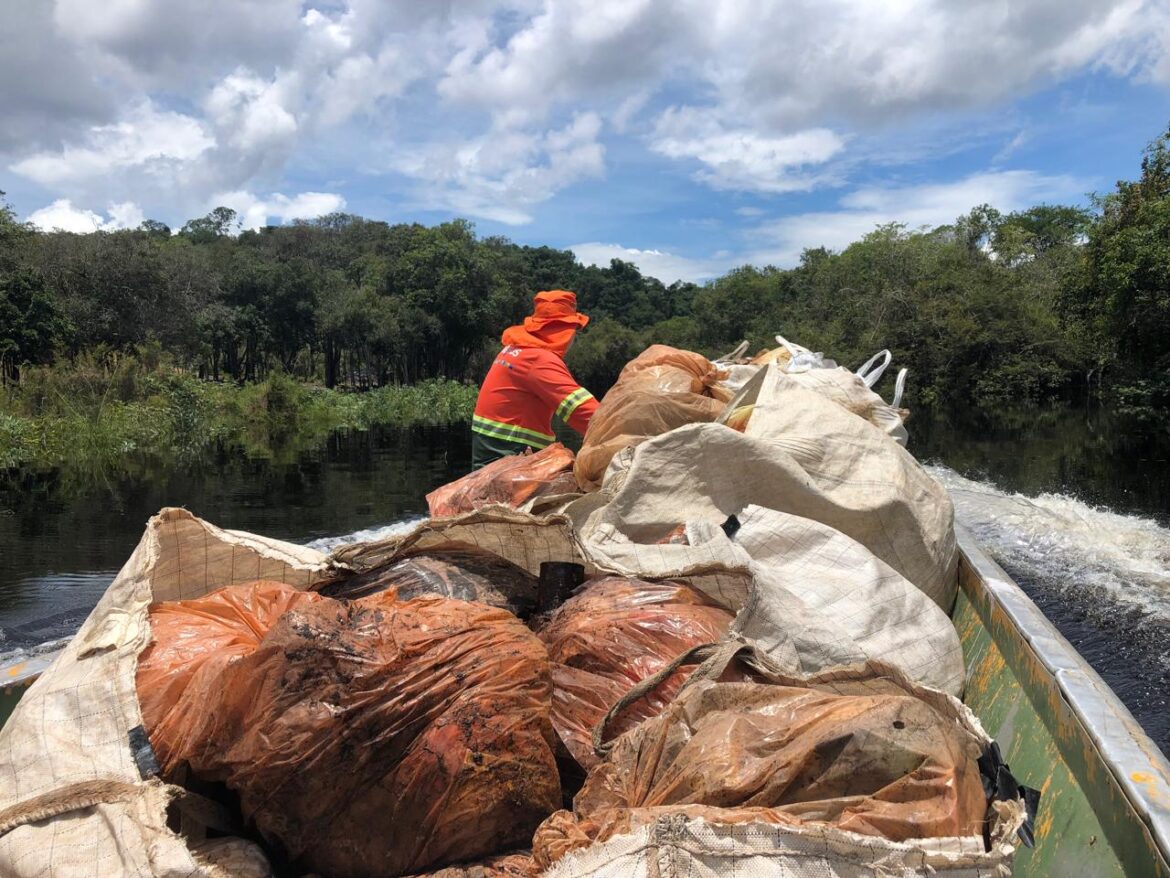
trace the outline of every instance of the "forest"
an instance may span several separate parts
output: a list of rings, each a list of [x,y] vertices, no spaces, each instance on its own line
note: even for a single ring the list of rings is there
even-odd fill
[[[664,283],[617,259],[606,267],[584,266],[567,250],[519,245],[501,237],[480,237],[461,219],[435,226],[385,223],[342,213],[255,231],[240,231],[236,214],[222,207],[175,230],[151,220],[132,230],[79,234],[39,231],[19,222],[0,198],[0,375],[9,399],[44,381],[46,373],[75,370],[112,374],[132,360],[213,382],[250,383],[280,373],[303,383],[361,389],[441,378],[476,383],[486,368],[503,328],[525,316],[536,290],[572,288],[592,321],[568,356],[576,377],[600,397],[624,362],[649,343],[660,342],[718,355],[747,338],[754,350],[773,346],[776,332],[855,367],[879,348],[891,348],[897,364],[911,368],[911,399],[920,405],[978,406],[1102,393],[1149,412],[1170,406],[1170,131],[1146,149],[1136,178],[1094,198],[1090,208],[1045,204],[1005,215],[984,204],[940,228],[883,225],[840,252],[808,248],[794,268],[744,266],[706,284]]]

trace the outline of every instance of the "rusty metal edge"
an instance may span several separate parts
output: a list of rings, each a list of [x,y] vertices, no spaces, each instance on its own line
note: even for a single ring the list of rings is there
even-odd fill
[[[990,595],[1001,607],[1042,664],[1051,674],[1055,684],[1077,718],[1102,761],[1107,766],[1136,813],[1146,825],[1163,858],[1170,863],[1170,763],[1115,694],[1012,579],[978,544],[966,529],[956,526],[959,549],[983,582]]]

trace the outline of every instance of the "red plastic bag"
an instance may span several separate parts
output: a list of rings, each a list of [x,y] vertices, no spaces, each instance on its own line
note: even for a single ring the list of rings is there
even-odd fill
[[[676,582],[655,583],[614,577],[595,581],[563,604],[540,633],[552,662],[553,698],[552,721],[563,744],[576,761],[585,769],[599,762],[592,744],[593,729],[610,708],[636,683],[652,675],[693,646],[722,640],[734,618],[732,613],[712,604],[701,592]],[[616,717],[609,736],[620,734],[661,711],[673,698],[693,667],[687,665]]]
[[[320,596],[277,582],[259,581],[222,588],[195,600],[158,603],[150,607],[149,618],[153,641],[140,656],[137,674],[137,689],[145,727],[164,774],[170,774],[187,759],[194,742],[192,736],[211,699],[219,690],[219,678],[226,666],[254,650],[274,623],[290,609],[321,600]]]
[[[449,863],[472,860],[527,844],[536,825],[561,803],[550,715],[549,663],[542,643],[511,614],[482,604],[428,596],[400,602],[393,590],[352,602],[323,599],[285,613],[254,651],[224,668],[219,696],[207,705],[190,762],[197,778],[222,781],[238,792],[244,815],[299,868],[338,878],[402,875]]]
[[[471,511],[485,505],[496,504],[519,507],[535,497],[580,492],[572,472],[574,463],[574,453],[558,442],[537,452],[506,456],[437,489],[426,496],[431,517],[452,516]]]

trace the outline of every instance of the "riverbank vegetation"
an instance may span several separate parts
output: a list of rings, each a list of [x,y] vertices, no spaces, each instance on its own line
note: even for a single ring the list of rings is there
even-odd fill
[[[1137,178],[1094,200],[1092,209],[1047,204],[1005,215],[985,205],[933,230],[884,225],[840,252],[809,248],[794,268],[744,266],[706,284],[663,283],[616,259],[608,267],[582,266],[569,251],[518,245],[499,237],[479,238],[464,220],[435,226],[393,225],[344,214],[240,233],[234,212],[221,207],[175,231],[150,220],[136,230],[79,234],[34,231],[0,206],[0,458],[33,446],[52,456],[77,440],[76,424],[109,424],[118,442],[177,441],[197,416],[223,430],[284,429],[295,411],[299,423],[347,424],[391,416],[417,404],[425,419],[464,414],[496,347],[501,328],[524,317],[538,289],[572,288],[593,321],[569,355],[578,378],[600,396],[625,361],[651,341],[674,344],[717,356],[746,337],[755,349],[771,346],[777,332],[855,367],[878,348],[890,347],[897,363],[912,369],[911,404],[986,405],[1106,392],[1138,411],[1170,407],[1170,133],[1148,147]],[[368,394],[335,394],[334,388],[383,390]],[[402,388],[433,379],[424,392]]]
[[[291,459],[304,450],[319,445],[329,433],[339,429],[365,429],[375,425],[445,425],[469,420],[477,387],[457,381],[430,379],[408,386],[385,386],[357,394],[302,384],[280,371],[270,372],[264,380],[247,384],[203,381],[169,361],[155,345],[128,354],[82,355],[70,366],[26,368],[20,384],[0,389],[0,470],[22,464],[100,466],[124,456],[160,454],[179,459],[197,459],[216,443],[242,447],[250,457]]]

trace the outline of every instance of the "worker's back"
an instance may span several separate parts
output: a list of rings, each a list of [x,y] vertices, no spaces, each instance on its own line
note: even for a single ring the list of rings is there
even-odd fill
[[[502,456],[545,447],[554,441],[552,418],[557,416],[583,435],[597,403],[591,394],[577,383],[558,354],[545,348],[506,345],[495,358],[481,387],[473,419],[473,466],[477,468]]]

